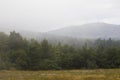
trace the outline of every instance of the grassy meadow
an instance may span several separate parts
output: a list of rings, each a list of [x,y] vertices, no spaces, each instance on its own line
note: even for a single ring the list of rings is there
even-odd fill
[[[120,80],[120,69],[97,69],[95,70],[68,70],[52,71],[18,71],[12,70],[14,71],[1,70],[0,73],[0,80]]]

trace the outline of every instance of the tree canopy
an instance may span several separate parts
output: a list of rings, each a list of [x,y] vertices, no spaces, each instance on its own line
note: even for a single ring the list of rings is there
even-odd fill
[[[106,40],[102,39],[98,39],[94,41],[94,42],[91,46],[87,46],[87,44],[86,44],[82,47],[71,46],[67,44],[61,45],[61,43],[59,43],[56,45],[50,44],[48,40],[46,40],[46,39],[41,42],[39,42],[33,39],[29,40],[24,39],[20,34],[14,31],[9,33],[11,34],[9,35],[8,35],[2,32],[0,32],[0,69],[10,69],[29,70],[42,70],[61,69],[87,69],[106,68],[120,68],[120,40],[115,40],[117,41],[110,39]]]

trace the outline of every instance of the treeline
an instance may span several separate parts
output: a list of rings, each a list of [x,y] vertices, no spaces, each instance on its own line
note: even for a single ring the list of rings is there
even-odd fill
[[[53,70],[68,69],[87,69],[106,68],[119,68],[120,66],[120,40],[115,41],[111,39],[105,40],[99,39],[94,42],[90,47],[89,45],[88,47],[87,42],[83,47],[77,48],[73,46],[63,45],[62,46],[60,42],[56,45],[48,44],[50,43],[46,40],[41,41],[43,42],[39,42],[33,39],[29,40],[24,39],[20,34],[14,31],[9,33],[11,34],[9,35],[4,34],[6,33],[1,32],[0,35],[0,69],[10,69],[29,70],[50,70],[55,69]]]

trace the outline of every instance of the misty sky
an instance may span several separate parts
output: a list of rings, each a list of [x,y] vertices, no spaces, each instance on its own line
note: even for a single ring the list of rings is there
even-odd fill
[[[94,22],[104,22],[116,24],[120,24],[120,0],[0,0],[0,27],[18,28],[19,29],[35,31],[43,32],[60,28],[67,27],[65,26],[77,25]]]

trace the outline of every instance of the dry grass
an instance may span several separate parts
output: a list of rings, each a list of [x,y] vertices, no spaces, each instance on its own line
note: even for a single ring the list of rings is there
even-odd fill
[[[69,70],[53,71],[9,71],[3,70],[5,71],[0,71],[0,80],[120,80],[120,69],[101,69],[97,70]]]

